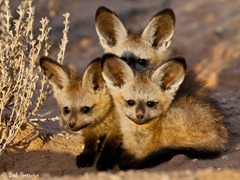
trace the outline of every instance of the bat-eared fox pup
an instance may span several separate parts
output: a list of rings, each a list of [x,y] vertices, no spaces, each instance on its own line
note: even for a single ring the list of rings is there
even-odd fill
[[[95,19],[95,23],[96,31],[99,37],[100,43],[106,53],[110,53],[115,55],[119,57],[129,65],[133,69],[140,71],[144,71],[150,69],[156,69],[162,62],[166,60],[166,51],[170,45],[174,33],[175,25],[175,15],[172,9],[168,8],[161,11],[154,15],[141,33],[128,32],[116,13],[113,12],[107,8],[102,6],[97,9]],[[191,95],[197,96],[208,99],[208,95],[206,98],[206,88],[204,88],[202,81],[198,79],[193,71],[189,71],[185,78],[179,91],[186,94]]]
[[[105,53],[111,53],[116,55],[129,64],[132,68],[140,70],[146,70],[144,69],[158,66],[160,62],[165,58],[165,52],[170,45],[174,33],[175,21],[175,16],[173,10],[169,9],[162,10],[153,17],[144,29],[142,33],[132,33],[127,31],[123,24],[115,13],[105,7],[99,7],[96,12],[95,23],[97,33],[99,37],[100,43],[105,51]]]
[[[153,166],[170,159],[177,154],[182,153],[192,158],[203,158],[216,157],[224,148],[227,142],[228,136],[227,131],[222,122],[223,118],[216,108],[209,102],[191,95],[182,94],[178,90],[186,75],[186,64],[184,59],[179,57],[168,60],[163,63],[155,70],[141,72],[137,71],[134,72],[127,63],[123,61],[115,55],[108,55],[103,58],[103,76],[112,95],[118,115],[120,123],[120,128],[123,136],[122,145],[124,150],[120,157],[119,163],[120,169],[139,169]]]
[[[100,58],[93,61],[89,64],[82,76],[47,57],[42,57],[40,60],[40,65],[45,75],[48,79],[53,88],[54,95],[61,110],[63,119],[65,120],[69,128],[73,131],[82,130],[84,137],[84,149],[82,153],[77,156],[76,162],[78,167],[85,167],[92,166],[96,157],[97,151],[101,150],[102,152],[97,162],[97,170],[106,170],[114,166],[117,154],[117,149],[121,142],[121,138],[118,119],[113,117],[114,111],[114,105],[111,97],[102,75],[101,62]]]

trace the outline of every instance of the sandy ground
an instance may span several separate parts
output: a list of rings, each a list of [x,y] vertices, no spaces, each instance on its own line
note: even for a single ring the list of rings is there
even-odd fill
[[[0,158],[0,178],[13,178],[17,177],[34,178],[43,178],[47,179],[51,177],[56,179],[64,177],[66,179],[79,177],[83,179],[215,179],[240,179],[240,74],[240,28],[239,24],[240,14],[240,0],[208,0],[194,1],[188,0],[154,1],[134,0],[110,1],[96,0],[91,1],[77,0],[57,0],[49,2],[43,0],[37,2],[37,20],[41,16],[51,16],[51,22],[53,43],[57,46],[59,38],[61,37],[63,13],[71,12],[70,23],[69,42],[64,63],[74,65],[80,73],[93,58],[102,55],[103,51],[99,44],[94,24],[95,12],[100,5],[104,5],[115,11],[129,28],[136,29],[144,27],[154,14],[166,7],[170,7],[174,9],[177,18],[175,34],[169,51],[172,56],[180,55],[185,57],[188,62],[189,69],[194,68],[200,77],[207,81],[208,87],[214,90],[214,96],[222,107],[226,125],[229,131],[230,138],[226,151],[222,153],[220,157],[213,160],[188,159],[185,155],[178,155],[169,161],[153,168],[136,171],[122,171],[96,172],[95,167],[78,169],[75,164],[75,158],[82,150],[82,141],[81,132],[74,133],[69,131],[62,120],[50,120],[43,122],[39,121],[32,124],[24,123],[13,143],[7,149]],[[39,112],[42,117],[54,117],[60,114],[55,101],[51,96]],[[57,51],[53,47],[51,55],[55,59]]]

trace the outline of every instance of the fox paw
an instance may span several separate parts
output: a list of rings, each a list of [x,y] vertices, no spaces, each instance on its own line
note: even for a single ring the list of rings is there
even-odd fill
[[[81,154],[76,157],[76,164],[78,168],[87,167],[89,167],[93,165],[95,157],[95,154],[93,153],[89,154]]]

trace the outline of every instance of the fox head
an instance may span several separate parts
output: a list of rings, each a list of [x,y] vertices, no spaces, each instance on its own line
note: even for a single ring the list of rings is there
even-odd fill
[[[63,118],[66,121],[69,128],[74,131],[77,131],[84,128],[88,126],[93,126],[101,121],[105,116],[110,109],[112,100],[105,83],[102,77],[101,63],[101,59],[97,59],[92,62],[86,69],[83,76],[79,76],[73,71],[47,57],[42,57],[40,60],[40,65],[45,75],[48,79],[53,88],[54,95],[61,110]]]
[[[103,76],[112,95],[116,106],[116,110],[120,111],[121,115],[126,117],[131,120],[135,123],[140,125],[148,122],[166,112],[170,106],[179,87],[183,81],[185,76],[186,66],[185,60],[179,57],[167,61],[159,66],[159,68],[152,72],[148,71],[148,72],[139,73],[139,72],[134,73],[132,69],[128,65],[128,64],[121,60],[117,57],[113,55],[108,55],[103,58],[104,59],[103,70]]]
[[[128,32],[119,18],[115,13],[105,7],[98,7],[95,18],[95,23],[96,31],[99,37],[100,43],[105,51],[105,53],[110,53],[116,55],[129,64],[133,69],[140,70],[145,70],[151,68],[158,67],[161,61],[165,59],[164,54],[166,50],[170,45],[174,33],[175,23],[175,16],[173,10],[169,8],[161,11],[154,16],[152,18],[144,29],[141,34],[134,34]]]

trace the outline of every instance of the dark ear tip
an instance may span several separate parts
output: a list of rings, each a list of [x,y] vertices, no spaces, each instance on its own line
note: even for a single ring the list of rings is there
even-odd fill
[[[119,58],[119,57],[115,55],[110,53],[107,53],[103,55],[102,59],[106,59]]]
[[[107,53],[103,55],[102,60],[102,68],[104,64],[106,61],[112,60],[111,61],[115,59],[121,59],[119,57],[115,55],[110,53]]]
[[[42,66],[44,62],[48,60],[49,58],[45,56],[42,56],[39,61],[40,62],[40,66]]]
[[[169,15],[172,19],[175,25],[175,23],[176,19],[175,14],[173,10],[174,9],[169,8],[165,8],[167,9],[164,9],[158,13],[157,13],[156,17],[158,15]]]
[[[97,8],[97,12],[100,11],[110,11],[110,9],[108,9],[108,8],[104,6],[101,6]]]
[[[185,58],[181,57],[176,57],[170,60],[173,60],[178,63],[182,65],[182,67],[183,65],[185,72],[187,68],[187,64]]]
[[[113,12],[109,9],[103,6],[99,6],[101,7],[97,7],[99,8],[97,9],[95,19],[97,19],[97,18],[100,14],[106,12],[107,13],[111,13]]]
[[[173,9],[169,8],[167,8],[163,10],[159,13],[166,14],[168,14],[173,17],[175,17],[175,13],[174,13]]]
[[[39,61],[41,67],[42,67],[44,63],[48,61],[49,62],[56,64],[56,62],[52,59],[46,56],[42,56]]]
[[[172,8],[166,8],[161,11],[169,14],[174,14],[174,12]]]

